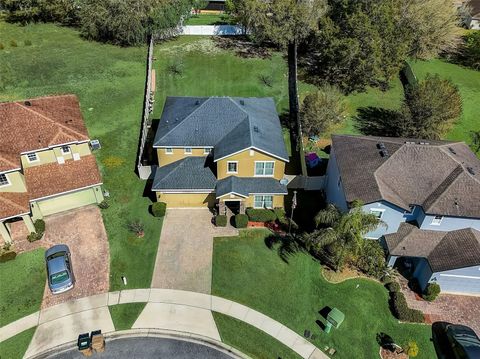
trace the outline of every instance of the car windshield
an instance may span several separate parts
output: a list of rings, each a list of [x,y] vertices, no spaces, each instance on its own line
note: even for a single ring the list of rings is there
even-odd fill
[[[52,285],[58,284],[63,282],[66,281],[69,277],[69,275],[67,271],[63,271],[51,275],[50,277],[50,281]]]

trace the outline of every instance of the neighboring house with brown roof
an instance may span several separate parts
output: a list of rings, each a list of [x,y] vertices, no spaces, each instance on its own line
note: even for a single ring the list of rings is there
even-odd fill
[[[461,12],[465,26],[469,29],[480,30],[480,0],[472,0],[464,2]]]
[[[11,241],[11,223],[22,219],[30,232],[34,231],[33,221],[47,215],[89,204],[103,201],[101,186],[102,180],[95,159],[90,150],[88,133],[83,121],[78,100],[74,94],[39,98],[16,102],[0,103],[0,233],[6,243]]]
[[[457,243],[458,247],[452,246],[438,246],[436,250],[444,252],[445,267],[442,271],[455,271],[456,274],[448,274],[436,275],[435,269],[440,269],[432,264],[432,258],[421,251],[428,238],[436,238],[430,244],[447,240],[450,244],[455,234],[464,234],[472,230],[477,240],[480,229],[480,161],[464,142],[456,142],[395,138],[341,135],[332,137],[332,148],[327,170],[326,189],[327,201],[335,204],[344,211],[348,210],[351,203],[356,200],[363,201],[363,210],[377,215],[387,226],[378,228],[365,236],[370,239],[397,238],[402,235],[401,246],[394,246],[396,250],[387,242],[391,266],[399,257],[412,257],[417,277],[425,279],[422,285],[434,280],[441,283],[443,291],[457,292],[480,293],[480,255],[476,257],[476,264],[461,258],[453,265],[445,260],[456,255],[454,251],[472,251],[459,239]],[[403,248],[408,241],[410,250],[403,254],[398,252],[398,248]],[[405,222],[411,223],[409,235],[405,234]]]

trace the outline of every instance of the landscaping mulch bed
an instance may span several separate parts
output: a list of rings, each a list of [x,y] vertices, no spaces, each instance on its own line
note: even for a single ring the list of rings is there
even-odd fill
[[[386,349],[382,348],[380,348],[380,357],[384,359],[407,359],[410,357],[405,353],[398,353],[392,352]]]

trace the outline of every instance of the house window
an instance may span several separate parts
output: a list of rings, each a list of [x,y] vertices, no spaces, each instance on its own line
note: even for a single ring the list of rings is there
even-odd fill
[[[370,213],[374,215],[379,219],[381,219],[383,215],[384,211],[385,210],[377,209],[370,209]]]
[[[272,161],[262,161],[260,162],[255,162],[255,176],[273,176],[274,172],[274,162]]]
[[[186,147],[184,151],[185,154],[192,154],[192,148],[188,147]]]
[[[35,153],[29,153],[28,152],[27,157],[28,162],[35,162],[39,160],[38,155]]]
[[[10,184],[9,180],[6,174],[0,174],[0,187],[11,185]]]
[[[210,154],[211,152],[211,148],[204,148],[204,154]]]
[[[435,216],[432,220],[431,225],[440,225],[443,219],[443,216]]]
[[[273,196],[269,195],[255,195],[254,198],[254,208],[273,208]]]
[[[227,163],[227,173],[237,173],[238,171],[238,162],[236,161],[230,161],[228,162]]]
[[[61,148],[61,152],[63,155],[71,153],[70,152],[70,147],[68,146],[62,146]]]
[[[165,148],[165,154],[173,154],[173,148]]]

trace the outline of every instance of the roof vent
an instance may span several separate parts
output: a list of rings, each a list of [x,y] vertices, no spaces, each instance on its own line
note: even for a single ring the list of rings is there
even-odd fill
[[[386,149],[382,149],[380,152],[380,155],[383,157],[388,157],[389,155],[388,151]]]
[[[420,145],[429,145],[429,142],[419,142]]]
[[[415,142],[411,141],[405,141],[405,144],[415,144]]]
[[[258,126],[254,126],[254,128],[253,126],[254,132],[258,133],[259,131],[259,130]]]
[[[448,149],[452,154],[456,154],[456,152],[452,147],[448,147]]]
[[[198,100],[196,100],[195,105],[198,105],[196,106],[200,105],[200,101]]]
[[[467,167],[467,171],[472,175],[475,175],[476,174],[473,168],[471,167]]]
[[[30,101],[26,101],[23,103],[27,106],[31,106],[32,105]]]
[[[384,143],[382,142],[378,143],[377,144],[377,148],[383,150],[386,148]]]
[[[245,105],[245,101],[243,100],[238,101],[240,102],[240,104],[244,106]]]

